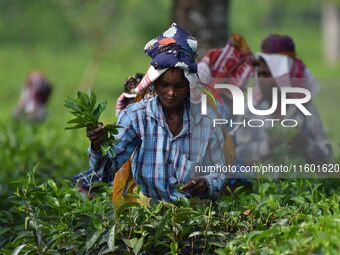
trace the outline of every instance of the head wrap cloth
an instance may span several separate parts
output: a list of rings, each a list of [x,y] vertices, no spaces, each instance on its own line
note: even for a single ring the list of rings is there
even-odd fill
[[[252,74],[253,68],[252,64],[255,59],[245,39],[239,34],[233,33],[228,40],[224,48],[216,48],[209,50],[205,56],[202,59],[198,65],[199,71],[199,76],[201,81],[205,84],[210,86],[214,83],[214,79],[221,78],[228,78],[234,81],[233,84],[239,86],[237,87],[242,87],[249,76]]]
[[[211,90],[214,91],[214,84],[221,83],[221,79],[228,79],[225,82],[232,84],[240,88],[244,87],[248,79],[252,74],[254,69],[253,64],[255,58],[251,51],[251,50],[246,41],[240,34],[233,33],[228,40],[226,44],[223,48],[214,48],[208,51],[199,63],[198,66],[198,70],[200,81]],[[220,92],[230,96],[228,89]],[[219,98],[217,91],[215,91],[215,96]]]
[[[281,35],[271,34],[262,41],[261,47],[261,51],[262,53],[271,54],[279,54],[288,56],[294,58],[296,57],[295,44],[292,38],[286,35]]]
[[[182,69],[186,78],[189,82],[190,88],[190,101],[195,104],[201,103],[201,88],[198,82],[197,71],[197,65],[195,61],[197,46],[197,40],[190,34],[175,23],[173,23],[168,30],[153,39],[146,44],[144,50],[146,54],[152,58],[151,64],[144,77],[135,90],[136,94],[140,94],[146,89],[164,73],[169,69],[175,67]]]
[[[118,97],[116,104],[116,116],[118,117],[120,112],[124,109],[126,108],[127,104],[127,100],[133,98],[137,97],[136,96],[136,94],[131,94],[124,92]]]
[[[261,52],[256,54],[257,58],[262,58],[266,63],[279,88],[284,87],[302,87],[307,89],[311,92],[312,98],[319,90],[320,86],[303,62],[303,61],[296,57],[295,44],[291,37],[284,35],[278,35],[272,34],[263,40],[261,47]],[[261,101],[263,97],[261,90],[258,84],[256,84],[254,90],[254,100],[257,102]],[[292,93],[290,97],[297,98],[304,96],[299,93]]]
[[[133,88],[137,87],[141,80],[144,75],[141,73],[136,73],[135,75],[128,77],[128,78],[125,82],[124,87],[124,91],[118,98],[116,102],[116,116],[118,117],[120,112],[124,109],[126,108],[129,103],[129,99],[134,98],[136,98],[136,95]]]

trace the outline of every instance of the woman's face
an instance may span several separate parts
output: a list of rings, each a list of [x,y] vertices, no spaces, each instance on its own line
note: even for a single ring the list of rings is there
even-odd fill
[[[155,85],[155,90],[158,96],[163,107],[167,109],[174,109],[181,105],[185,103],[185,99],[189,97],[189,92],[190,92],[188,80],[184,76],[183,70],[176,68],[171,68],[164,73],[161,77],[156,80]]]
[[[260,59],[259,62],[258,71],[259,83],[261,91],[265,99],[271,98],[272,96],[272,88],[276,86],[276,83],[274,78],[273,78],[269,68],[266,62],[262,59]]]

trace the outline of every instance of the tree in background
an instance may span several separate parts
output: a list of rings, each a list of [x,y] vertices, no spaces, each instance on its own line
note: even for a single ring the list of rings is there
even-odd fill
[[[173,10],[172,12],[173,20],[182,26],[197,38],[199,46],[199,56],[201,56],[209,49],[213,47],[221,47],[225,44],[229,34],[228,23],[229,0],[173,0]]]
[[[329,0],[323,1],[322,20],[323,43],[324,53],[325,60],[330,64],[336,64],[340,59],[340,0]]]

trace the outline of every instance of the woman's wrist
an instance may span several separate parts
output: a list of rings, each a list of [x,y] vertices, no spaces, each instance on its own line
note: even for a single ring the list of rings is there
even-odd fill
[[[100,145],[95,145],[95,144],[91,142],[91,149],[93,152],[97,154],[101,152],[101,150]]]

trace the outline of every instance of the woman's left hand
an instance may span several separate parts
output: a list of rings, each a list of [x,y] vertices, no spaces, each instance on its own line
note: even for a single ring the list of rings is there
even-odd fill
[[[188,191],[191,195],[192,197],[199,196],[206,194],[208,191],[208,186],[207,182],[204,178],[200,177],[194,177],[196,178],[191,178],[187,183],[182,186],[182,189]]]

